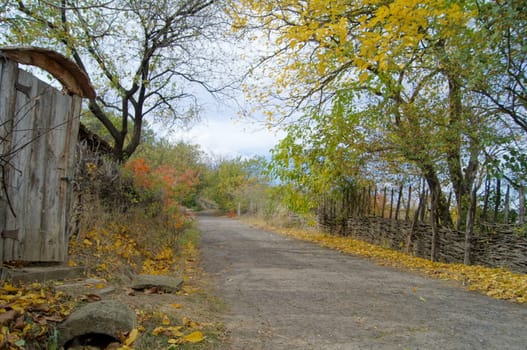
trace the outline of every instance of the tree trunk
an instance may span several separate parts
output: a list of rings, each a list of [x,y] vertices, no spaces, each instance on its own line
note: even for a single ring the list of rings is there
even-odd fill
[[[431,193],[431,200],[433,203],[435,199],[435,210],[437,211],[435,217],[440,223],[448,227],[452,227],[452,220],[446,199],[443,194],[441,188],[441,184],[439,179],[432,165],[422,165],[423,175],[427,183]]]

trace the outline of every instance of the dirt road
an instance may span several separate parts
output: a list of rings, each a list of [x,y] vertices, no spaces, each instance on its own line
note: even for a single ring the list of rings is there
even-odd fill
[[[464,349],[527,349],[527,307],[493,299],[452,286],[448,282],[438,281],[413,274],[378,266],[369,261],[250,227],[235,220],[215,217],[199,217],[199,223],[203,234],[201,245],[205,270],[216,279],[220,296],[229,306],[224,318],[225,325],[232,333],[227,349],[347,349]]]

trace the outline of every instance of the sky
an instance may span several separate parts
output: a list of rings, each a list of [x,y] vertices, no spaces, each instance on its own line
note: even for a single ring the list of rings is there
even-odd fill
[[[270,154],[270,149],[274,147],[285,134],[282,130],[270,130],[262,123],[252,119],[244,118],[240,117],[239,108],[234,103],[230,105],[223,103],[213,102],[209,99],[201,104],[201,121],[187,130],[171,130],[162,135],[167,137],[175,142],[179,141],[183,141],[187,143],[200,145],[203,151],[212,156],[218,156],[230,158],[239,157],[249,158],[253,156],[264,156],[268,158]]]
[[[269,156],[269,151],[279,140],[279,136],[274,132],[242,120],[238,121],[228,118],[223,119],[213,118],[209,118],[187,131],[183,131],[175,132],[170,138],[174,140],[182,140],[188,143],[200,145],[203,150],[209,154],[222,156],[233,157],[241,156],[244,157],[250,157],[256,155]]]

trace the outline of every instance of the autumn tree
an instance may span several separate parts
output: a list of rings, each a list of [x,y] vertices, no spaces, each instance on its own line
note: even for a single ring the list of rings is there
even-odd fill
[[[471,77],[478,58],[473,56],[474,48],[483,38],[473,24],[478,13],[476,2],[458,2],[431,0],[418,2],[404,0],[382,1],[295,1],[259,2],[247,0],[232,13],[240,28],[257,27],[268,31],[268,36],[275,39],[276,51],[258,63],[257,70],[274,76],[273,85],[264,89],[250,88],[259,100],[278,101],[275,113],[279,120],[299,125],[296,135],[290,135],[292,140],[285,140],[279,154],[290,146],[289,160],[309,151],[310,166],[307,176],[323,175],[329,164],[337,164],[339,169],[346,167],[339,163],[336,154],[348,153],[342,162],[352,169],[363,151],[382,161],[394,164],[404,162],[412,165],[426,180],[431,191],[436,221],[449,225],[452,219],[443,190],[446,178],[454,192],[462,226],[469,203],[469,195],[475,180],[485,139],[492,136],[493,115],[478,107],[479,102],[470,87],[469,82],[482,76]],[[368,136],[357,140],[353,129]],[[305,131],[315,129],[306,143]],[[280,163],[283,169],[289,169],[290,163]],[[325,150],[323,155],[312,151]],[[349,171],[347,177],[357,174]]]
[[[132,155],[140,144],[144,120],[172,122],[180,125],[195,119],[199,110],[196,95],[199,91],[215,92],[220,88],[218,82],[213,80],[219,75],[212,67],[211,62],[218,59],[219,45],[214,45],[216,39],[222,32],[221,3],[213,0],[109,1],[94,0],[45,2],[28,0],[4,2],[0,45],[34,45],[48,47],[61,52],[74,60],[89,76],[97,91],[97,98],[89,101],[88,106],[91,112],[107,130],[111,137],[113,158],[122,162]],[[112,122],[112,116],[118,116],[119,124]]]

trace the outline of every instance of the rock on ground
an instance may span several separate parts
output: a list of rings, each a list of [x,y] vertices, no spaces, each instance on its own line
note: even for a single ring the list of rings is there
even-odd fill
[[[142,274],[134,277],[130,287],[135,290],[139,290],[151,288],[156,288],[160,291],[168,293],[174,293],[180,290],[183,283],[183,279],[179,278],[167,276],[151,275]]]
[[[77,337],[89,334],[102,334],[117,339],[124,333],[128,332],[136,327],[137,320],[135,312],[127,305],[117,301],[110,300],[106,300],[87,304],[74,311],[58,328],[60,336],[59,338],[60,346],[64,346],[69,341]]]

